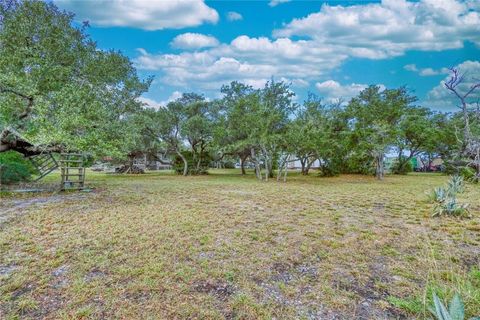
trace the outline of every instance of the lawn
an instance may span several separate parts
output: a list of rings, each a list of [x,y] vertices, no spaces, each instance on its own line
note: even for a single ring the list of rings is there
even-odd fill
[[[164,172],[133,176],[88,173],[87,180],[95,191],[77,193],[3,196],[0,205],[0,318],[68,319],[72,318],[157,319],[383,319],[431,317],[424,306],[434,291],[446,299],[456,290],[462,294],[469,317],[480,313],[480,186],[469,185],[459,200],[470,203],[471,218],[431,218],[432,205],[428,202],[426,192],[448,180],[445,176],[430,174],[413,174],[406,176],[389,176],[382,182],[369,177],[349,175],[331,178],[291,176],[287,182],[257,182],[251,173],[244,178],[235,170],[213,171],[209,176],[191,177],[175,176]],[[59,178],[54,174],[47,179],[53,181]]]

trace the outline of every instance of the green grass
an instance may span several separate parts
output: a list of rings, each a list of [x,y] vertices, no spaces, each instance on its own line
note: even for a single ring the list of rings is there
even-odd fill
[[[252,173],[242,178],[237,170],[213,170],[209,176],[183,177],[164,172],[141,175],[112,175],[88,172],[87,179],[94,192],[82,193],[18,195],[1,195],[0,212],[19,207],[4,216],[0,228],[0,318],[70,318],[221,319],[298,319],[338,317],[368,318],[429,317],[427,309],[433,290],[446,300],[457,290],[464,299],[468,316],[480,314],[480,200],[480,188],[470,184],[458,200],[471,203],[472,219],[430,218],[432,206],[425,195],[434,187],[443,185],[448,178],[433,174],[414,174],[406,176],[390,176],[380,182],[370,177],[349,175],[332,178],[305,177],[293,174],[287,182],[257,182]],[[56,182],[58,174],[47,176],[47,182]]]

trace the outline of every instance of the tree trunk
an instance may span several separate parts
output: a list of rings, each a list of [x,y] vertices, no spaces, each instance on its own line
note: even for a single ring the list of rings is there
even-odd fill
[[[277,181],[279,181],[282,175],[284,167],[286,167],[286,165],[288,158],[286,157],[284,158],[283,158],[279,164],[278,168],[277,177]]]
[[[265,179],[267,182],[270,175],[268,162],[269,160],[268,161],[268,156],[265,156],[264,159],[265,175]]]
[[[290,155],[288,155],[285,162],[284,174],[283,181],[286,182],[287,177],[288,165],[290,157]]]
[[[267,182],[269,178],[273,178],[273,167],[272,160],[273,157],[270,156],[266,148],[262,146],[262,151],[264,160],[265,174],[265,179]]]
[[[246,175],[245,166],[245,162],[248,156],[249,155],[243,155],[240,157],[241,167],[241,173],[242,175]]]
[[[304,175],[308,175],[309,173],[309,169],[310,171],[311,167],[313,164],[317,159],[313,159],[312,161],[308,161],[308,157],[307,159],[307,163],[305,169],[305,171]]]
[[[188,172],[188,163],[186,159],[180,151],[176,150],[177,155],[181,158],[184,164],[183,172],[183,176],[187,176]]]
[[[260,166],[257,158],[255,154],[255,149],[253,148],[251,148],[251,157],[253,162],[254,160],[255,169],[255,173],[258,180],[262,180],[261,172],[260,170]]]
[[[306,158],[304,158],[300,157],[299,160],[301,164],[301,171],[302,175],[307,175],[305,174],[306,160],[307,162]]]
[[[379,180],[383,180],[384,176],[384,157],[383,153],[378,153],[376,159],[376,178]]]

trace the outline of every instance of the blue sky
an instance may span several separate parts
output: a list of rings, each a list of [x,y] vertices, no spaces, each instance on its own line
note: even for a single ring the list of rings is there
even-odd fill
[[[54,0],[58,6],[76,13],[78,21],[88,20],[91,26],[89,33],[102,49],[118,49],[131,58],[142,76],[154,75],[155,79],[149,92],[145,94],[144,101],[152,106],[157,107],[178,96],[180,92],[199,92],[210,98],[218,98],[221,85],[236,79],[260,88],[270,78],[290,82],[300,103],[308,92],[316,93],[327,101],[339,99],[347,100],[371,83],[390,88],[406,85],[418,96],[422,105],[443,111],[455,109],[455,101],[443,87],[441,82],[448,76],[448,67],[457,67],[467,72],[465,88],[480,77],[480,0],[422,0],[416,2],[400,0],[368,1],[217,1],[187,0],[181,1],[127,0]]]

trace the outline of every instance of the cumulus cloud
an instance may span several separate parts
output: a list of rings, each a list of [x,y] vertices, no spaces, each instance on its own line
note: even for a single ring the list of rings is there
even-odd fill
[[[381,3],[348,6],[333,6],[323,5],[319,11],[300,19],[295,19],[274,32],[274,38],[239,36],[228,43],[222,43],[215,46],[192,52],[186,51],[175,54],[158,54],[142,50],[135,60],[136,66],[143,70],[156,71],[159,83],[205,91],[218,89],[220,85],[233,80],[239,80],[259,87],[272,77],[279,79],[290,79],[294,85],[313,83],[319,79],[328,79],[328,75],[350,57],[359,57],[373,59],[389,58],[403,54],[406,50],[439,50],[462,47],[465,39],[479,44],[480,19],[478,10],[473,9],[474,1],[456,2],[452,0],[409,2],[402,0],[385,0]],[[410,70],[424,76],[443,73],[444,69],[419,68],[415,65],[409,65]],[[344,98],[351,96],[348,91],[358,91],[360,85],[356,84],[347,85],[348,90],[340,85]]]
[[[348,102],[352,98],[356,96],[363,90],[369,86],[365,84],[360,84],[354,83],[345,85],[341,85],[339,82],[332,80],[328,80],[323,82],[316,82],[315,86],[319,93],[324,97],[326,101],[330,102],[334,102],[339,101]],[[381,87],[383,89],[385,88],[382,84]]]
[[[444,74],[448,74],[449,73],[449,69],[444,67],[444,68],[439,69],[427,68],[419,68],[414,64],[408,64],[404,66],[405,70],[417,73],[421,76],[432,76]]]
[[[207,35],[196,33],[185,33],[177,36],[172,40],[171,45],[172,47],[180,49],[196,49],[210,47],[214,47],[219,45],[219,41],[215,37]]]
[[[261,86],[272,77],[288,79],[295,86],[304,86],[311,79],[317,78],[332,69],[339,66],[346,56],[336,52],[331,48],[318,48],[305,41],[295,41],[285,38],[273,40],[264,37],[256,38],[251,38],[247,36],[239,36],[227,44],[223,44],[207,50],[191,52],[184,52],[177,54],[152,54],[143,50],[139,50],[140,56],[135,59],[137,67],[145,70],[156,71],[160,73],[158,79],[161,83],[185,87],[190,86],[204,90],[217,89],[221,84],[235,80],[243,81],[256,87]]]
[[[292,1],[290,0],[272,0],[267,4],[271,7],[274,7],[278,5],[284,3]]]
[[[424,102],[425,106],[440,109],[446,111],[451,111],[458,110],[459,102],[458,98],[452,93],[445,88],[445,81],[449,81],[450,75],[447,75],[440,83],[428,92],[426,101]],[[464,74],[464,80],[462,84],[457,87],[461,93],[466,93],[473,84],[480,82],[480,61],[472,61],[468,60],[454,67]],[[473,104],[480,100],[480,90],[477,89],[474,93],[469,96],[467,103],[474,105]]]
[[[227,13],[227,19],[230,21],[235,21],[242,20],[243,18],[243,17],[240,13],[232,11],[231,11]]]
[[[345,6],[330,6],[326,4],[322,5],[320,11],[299,19],[295,19],[281,28],[273,31],[275,37],[289,37],[296,36],[307,37],[318,43],[330,46],[335,46],[340,51],[345,52],[354,57],[378,59],[402,55],[408,50],[440,50],[461,48],[465,40],[471,41],[480,46],[480,13],[472,9],[475,4],[473,0],[460,2],[453,0],[423,0],[419,2],[408,2],[404,0],[384,0],[380,3]]]
[[[139,97],[138,100],[139,101],[146,107],[149,108],[157,109],[157,110],[163,106],[161,103],[149,98],[143,97]]]
[[[217,23],[219,16],[216,10],[206,5],[203,0],[152,1],[146,0],[104,0],[88,1],[66,0],[55,0],[55,3],[62,8],[74,12],[79,20],[88,20],[91,24],[101,26],[133,27],[148,30],[177,29],[198,26],[205,23]]]
[[[160,102],[153,99],[148,98],[144,97],[139,97],[138,100],[143,103],[145,107],[150,108],[156,109],[157,110],[165,106],[170,102],[175,100],[181,97],[182,93],[178,91],[173,91],[170,95],[166,100],[160,101]]]

